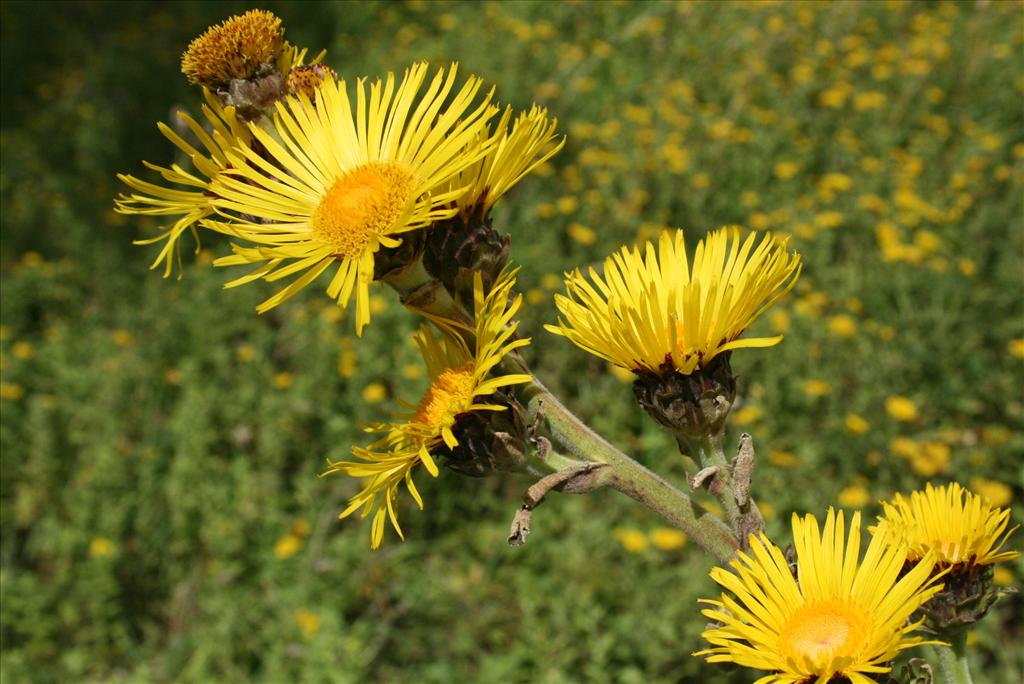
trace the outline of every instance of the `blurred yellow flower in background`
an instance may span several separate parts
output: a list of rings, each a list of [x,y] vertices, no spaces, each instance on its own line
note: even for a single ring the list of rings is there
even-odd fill
[[[940,442],[929,441],[922,444],[910,458],[911,467],[915,472],[923,477],[932,477],[947,470],[951,456],[951,450],[948,445]]]
[[[638,553],[644,551],[648,546],[648,541],[646,536],[642,531],[630,528],[618,528],[613,531],[613,535],[623,546],[628,551],[632,553]]]
[[[667,551],[676,550],[684,547],[688,543],[688,538],[685,533],[675,528],[661,527],[657,527],[652,529],[649,535],[651,544],[656,548],[663,551]]]
[[[862,484],[858,483],[842,489],[839,493],[837,498],[839,505],[845,508],[861,509],[871,501],[871,496],[869,490]]]
[[[919,417],[919,413],[916,404],[907,397],[896,395],[885,398],[885,410],[889,415],[897,420],[905,422],[910,422],[914,421]]]
[[[104,537],[95,537],[90,541],[89,550],[89,556],[96,558],[102,558],[112,556],[116,550],[116,546],[111,539]]]
[[[828,382],[820,379],[808,379],[801,382],[801,388],[806,395],[813,398],[818,398],[826,396],[831,393],[831,388]]]
[[[856,323],[852,317],[844,314],[828,317],[827,322],[828,329],[831,333],[839,337],[848,338],[853,336],[856,332],[857,328]]]
[[[290,558],[296,554],[301,548],[303,543],[301,538],[290,533],[278,539],[274,546],[274,554],[277,559],[284,560]]]
[[[1005,483],[987,479],[982,477],[975,477],[971,482],[971,490],[985,499],[993,506],[1004,506],[1010,503],[1013,497],[1013,488]]]
[[[852,413],[846,415],[844,423],[846,431],[850,434],[856,436],[866,433],[870,428],[870,423],[860,415]]]
[[[294,618],[296,623],[305,639],[309,640],[316,636],[320,629],[321,621],[319,617],[314,613],[306,609],[299,609],[295,611]]]
[[[386,385],[379,382],[371,382],[365,386],[362,392],[362,399],[366,402],[371,404],[378,403],[387,398],[388,392]]]
[[[0,398],[15,401],[20,400],[25,395],[25,388],[16,383],[0,382]]]

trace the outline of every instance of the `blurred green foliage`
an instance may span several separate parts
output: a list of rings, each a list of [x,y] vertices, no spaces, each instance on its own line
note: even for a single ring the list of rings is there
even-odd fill
[[[172,152],[153,124],[199,102],[177,71],[181,50],[207,26],[251,6],[240,3],[8,3],[2,3],[2,392],[2,571],[3,681],[588,681],[601,682],[748,681],[751,673],[701,663],[689,654],[700,647],[697,598],[714,594],[706,558],[691,546],[667,551],[645,542],[660,521],[615,493],[555,498],[538,511],[529,545],[511,550],[502,541],[527,480],[422,479],[426,511],[405,510],[406,541],[370,554],[365,524],[335,519],[356,483],[319,476],[327,456],[342,457],[361,436],[358,425],[421,391],[408,316],[381,290],[373,323],[360,341],[316,286],[262,318],[253,313],[269,286],[221,290],[231,275],[208,264],[227,244],[208,243],[179,283],[145,271],[153,253],[129,243],[155,225],[111,212],[117,172],[140,173],[142,159],[166,164]],[[539,327],[552,316],[556,275],[669,225],[687,227],[691,240],[724,223],[790,232],[807,266],[799,288],[757,328],[787,332],[779,348],[736,354],[742,400],[734,429],[752,431],[761,457],[755,492],[771,512],[770,532],[785,544],[791,511],[823,513],[830,503],[877,513],[875,500],[952,477],[1022,512],[1024,151],[1021,3],[421,3],[266,3],[283,18],[291,42],[328,51],[328,61],[346,78],[403,69],[411,60],[452,61],[498,85],[498,99],[522,108],[537,100],[559,118],[569,145],[543,172],[527,179],[496,210],[496,222],[513,235],[536,371],[600,431],[655,469],[680,482],[683,472],[671,444],[633,405],[627,381]],[[974,632],[976,681],[1020,681],[1022,654],[1004,646],[1024,639],[1020,598],[1006,601]],[[900,421],[884,409],[891,395],[911,399],[919,415]],[[999,578],[1018,585],[1020,563]]]

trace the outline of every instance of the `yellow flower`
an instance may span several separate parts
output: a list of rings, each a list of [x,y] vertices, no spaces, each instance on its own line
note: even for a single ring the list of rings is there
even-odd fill
[[[862,508],[871,501],[871,496],[869,491],[865,488],[863,484],[855,484],[841,490],[838,495],[837,499],[840,506],[847,508],[853,508],[857,509]]]
[[[29,342],[19,341],[14,344],[11,349],[12,355],[19,360],[26,360],[30,358],[34,355],[34,348]]]
[[[378,549],[383,538],[385,520],[389,518],[400,538],[405,538],[398,523],[395,502],[399,487],[403,482],[421,510],[424,504],[412,480],[413,469],[422,464],[434,478],[439,472],[433,454],[443,447],[454,449],[459,443],[453,429],[459,416],[474,411],[502,411],[504,407],[491,403],[479,403],[478,398],[493,394],[498,388],[531,381],[531,376],[526,374],[491,375],[491,371],[509,352],[529,344],[529,339],[513,339],[518,322],[510,323],[521,305],[521,294],[508,301],[515,282],[514,271],[502,275],[489,294],[484,295],[481,275],[477,272],[474,285],[475,349],[471,349],[455,331],[451,322],[437,321],[445,331],[440,340],[424,326],[415,337],[430,376],[430,386],[413,411],[400,416],[400,421],[373,425],[366,430],[387,435],[366,448],[353,448],[353,454],[360,460],[331,462],[325,475],[337,472],[363,479],[364,488],[350,499],[348,507],[338,517],[344,518],[361,508],[363,518],[375,511],[371,527],[371,548]]]
[[[798,458],[790,452],[777,450],[769,453],[768,458],[769,462],[780,467],[796,467],[799,463]]]
[[[1014,578],[1012,571],[1004,567],[996,567],[993,572],[993,583],[997,586],[1012,586]]]
[[[306,609],[300,609],[295,611],[294,618],[296,623],[306,640],[312,639],[319,631],[321,623],[320,618],[314,613]]]
[[[660,550],[665,551],[677,550],[685,546],[688,541],[687,535],[678,529],[663,527],[659,527],[652,529],[649,535],[651,543],[654,547]]]
[[[577,222],[572,222],[567,229],[568,236],[581,245],[588,246],[594,244],[597,240],[597,233],[591,228]]]
[[[975,477],[971,482],[971,490],[986,499],[994,506],[1002,506],[1012,502],[1013,492],[1012,487],[1004,483],[979,477]]]
[[[362,399],[368,403],[378,403],[382,401],[386,398],[388,393],[385,385],[379,382],[372,382],[365,386],[362,392]]]
[[[733,421],[736,426],[740,427],[749,425],[759,420],[763,417],[763,410],[757,405],[744,405],[733,413]]]
[[[809,379],[801,382],[801,388],[806,395],[813,398],[817,398],[825,396],[831,393],[831,387],[826,381],[819,379]]]
[[[116,547],[113,541],[105,537],[97,537],[90,540],[89,551],[89,556],[96,558],[102,558],[111,556],[116,551]]]
[[[236,356],[240,362],[246,363],[251,362],[255,356],[255,349],[251,344],[243,343],[236,348]]]
[[[489,125],[481,129],[472,146],[481,147],[487,151],[474,163],[463,170],[452,182],[453,189],[468,188],[457,199],[460,215],[467,217],[476,213],[486,217],[498,199],[527,175],[560,151],[566,142],[564,136],[556,143],[555,134],[557,119],[547,119],[547,110],[534,105],[529,112],[520,113],[509,132],[512,109],[507,107],[495,128],[492,137]]]
[[[891,452],[899,456],[910,459],[914,458],[921,450],[921,445],[913,439],[905,436],[894,437],[890,442],[889,447]]]
[[[883,502],[884,513],[879,519],[879,525],[886,525],[886,537],[893,547],[913,561],[933,554],[941,564],[987,565],[1014,559],[1020,555],[1017,551],[1001,551],[1009,537],[1018,527],[1006,531],[1011,510],[995,508],[982,497],[966,490],[956,482],[935,488],[929,482],[924,491],[913,491],[908,498],[898,493],[891,502]]]
[[[791,178],[799,172],[800,166],[797,162],[789,161],[775,163],[774,170],[775,176],[783,180]]]
[[[196,254],[201,249],[196,224],[214,214],[210,185],[230,164],[227,156],[230,151],[247,145],[251,138],[249,132],[240,122],[233,107],[222,107],[217,100],[208,90],[203,90],[207,104],[202,107],[203,113],[212,130],[209,134],[199,122],[183,112],[178,112],[179,119],[188,126],[205,151],[198,150],[162,122],[157,123],[160,132],[191,160],[195,174],[176,164],[166,168],[144,161],[145,166],[157,172],[168,182],[188,189],[166,187],[138,179],[131,175],[118,174],[118,178],[136,192],[129,194],[120,194],[115,200],[115,210],[119,213],[177,217],[172,225],[160,227],[161,234],[151,238],[136,240],[133,244],[146,245],[161,242],[165,243],[151,266],[152,270],[164,263],[164,278],[171,275],[175,261],[181,269],[181,260],[178,242],[184,231],[190,230],[196,240]]]
[[[290,533],[280,538],[275,544],[274,549],[274,554],[277,559],[284,560],[290,558],[296,554],[302,548],[302,540],[294,535]]]
[[[791,326],[791,317],[788,311],[784,309],[778,309],[772,313],[769,319],[770,326],[775,333],[783,334],[789,330]]]
[[[852,435],[860,435],[866,433],[870,428],[870,423],[860,415],[851,413],[845,417],[845,427],[847,432]]]
[[[737,228],[724,228],[711,234],[698,245],[691,269],[687,259],[682,230],[662,232],[657,250],[650,241],[643,249],[625,247],[604,261],[603,275],[589,268],[590,284],[579,269],[566,275],[567,296],[555,295],[555,303],[562,315],[557,325],[544,326],[551,332],[565,336],[581,348],[626,369],[659,372],[668,367],[689,375],[720,354],[737,348],[774,346],[782,337],[739,339],[740,335],[767,308],[791,288],[800,272],[800,256],[786,252],[787,241],[767,233],[754,250],[755,234],[742,241]]]
[[[613,531],[613,535],[616,537],[626,550],[632,553],[638,553],[646,550],[648,543],[647,539],[643,532],[635,529],[619,528]]]
[[[294,377],[292,373],[286,372],[279,372],[274,375],[272,381],[273,388],[281,389],[285,389],[291,386],[294,381]]]
[[[905,422],[911,422],[917,419],[919,414],[916,406],[913,401],[908,398],[897,395],[886,397],[885,404],[885,408],[888,414],[897,420]]]
[[[417,103],[417,96],[428,72],[426,62],[408,68],[396,91],[394,74],[370,84],[368,98],[364,81],[356,83],[356,106],[353,111],[345,82],[323,81],[313,102],[303,94],[278,103],[273,135],[253,125],[250,132],[265,150],[265,156],[245,146],[230,154],[233,170],[219,176],[213,184],[214,204],[227,222],[207,220],[206,226],[224,232],[255,246],[233,245],[234,255],[216,260],[215,265],[261,264],[255,271],[226,285],[232,287],[262,278],[270,282],[301,273],[294,281],[256,308],[261,313],[279,305],[332,266],[338,266],[326,292],[344,308],[355,293],[357,335],[370,320],[369,283],[374,279],[374,255],[383,247],[396,247],[402,242],[398,235],[455,215],[457,200],[467,188],[451,188],[450,182],[487,150],[476,146],[472,154],[464,153],[494,112],[489,93],[475,109],[471,108],[482,82],[473,76],[453,95],[457,67],[439,71]]]
[[[12,383],[0,382],[0,398],[13,401],[21,400],[25,393],[25,388],[18,384]]]
[[[839,337],[849,338],[855,334],[857,329],[855,320],[848,315],[842,314],[829,317],[827,321],[828,328],[831,333]]]
[[[281,27],[281,20],[271,12],[260,10],[251,10],[242,15],[232,16],[220,24],[211,27],[203,34],[192,41],[183,55],[181,69],[191,83],[215,89],[235,79],[246,79],[254,75],[260,65],[273,63],[284,47],[284,31]]]
[[[950,460],[951,452],[949,445],[939,442],[925,442],[920,448],[910,459],[911,468],[918,474],[927,478],[946,471]]]
[[[729,662],[768,672],[757,684],[794,684],[798,682],[844,679],[854,684],[871,684],[874,675],[891,671],[888,663],[902,650],[927,643],[918,636],[909,635],[921,625],[907,619],[942,587],[929,577],[932,562],[921,563],[901,578],[906,553],[898,550],[886,553],[884,534],[873,535],[863,560],[859,564],[860,534],[860,513],[853,514],[849,535],[844,546],[844,514],[829,510],[822,533],[814,516],[793,516],[792,525],[797,567],[795,579],[781,549],[763,536],[751,539],[751,555],[742,553],[730,563],[735,573],[720,567],[711,570],[711,577],[736,597],[722,594],[719,600],[701,600],[712,607],[702,611],[705,616],[721,625],[705,631],[702,635],[712,646],[693,655],[706,657],[709,662]]]
[[[1015,357],[1024,359],[1024,338],[1014,338],[1008,345],[1008,349],[1011,355]]]
[[[112,331],[111,336],[117,346],[128,348],[134,344],[134,337],[128,330],[118,328]]]
[[[858,111],[865,111],[880,108],[884,106],[887,98],[884,93],[877,91],[867,91],[869,92],[859,93],[854,97],[854,108]]]

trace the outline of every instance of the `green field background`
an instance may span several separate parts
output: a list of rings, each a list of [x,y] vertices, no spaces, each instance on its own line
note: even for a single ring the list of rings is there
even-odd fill
[[[692,544],[672,549],[657,518],[616,492],[554,497],[538,510],[527,546],[507,547],[507,527],[530,480],[509,476],[472,480],[448,472],[418,481],[427,509],[402,508],[406,543],[391,536],[372,553],[366,521],[336,519],[358,483],[318,474],[364,438],[357,427],[417,398],[425,384],[409,334],[415,322],[386,290],[374,287],[376,315],[360,340],[317,284],[265,316],[253,311],[274,286],[221,287],[238,273],[209,263],[230,247],[210,238],[196,258],[187,239],[183,280],[146,270],[156,251],[130,242],[154,234],[156,222],[113,213],[117,171],[150,177],[140,163],[176,160],[154,124],[181,108],[197,113],[199,99],[177,70],[183,47],[210,24],[253,6],[239,3],[4,3],[2,18],[1,406],[2,681],[529,682],[746,682],[753,672],[701,664],[698,597],[715,595],[709,560]],[[669,226],[685,228],[691,243],[720,225],[786,232],[806,265],[799,284],[750,334],[786,333],[779,347],[734,354],[740,400],[728,440],[750,431],[759,454],[754,493],[769,512],[769,533],[786,545],[789,516],[839,505],[872,518],[892,493],[955,479],[1022,515],[1024,344],[1024,28],[1021,3],[389,3],[264,3],[284,20],[289,41],[320,50],[342,77],[378,76],[422,58],[484,77],[503,104],[546,106],[568,138],[564,151],[508,194],[495,210],[495,224],[512,235],[534,370],[592,425],[645,464],[683,485],[684,470],[672,442],[635,406],[628,380],[541,327],[552,320],[560,274]],[[976,682],[1012,682],[1024,678],[1022,604],[1018,596],[1002,602],[972,633]],[[911,400],[916,416],[886,412],[891,396]],[[1001,584],[1020,584],[1019,561],[997,574]]]

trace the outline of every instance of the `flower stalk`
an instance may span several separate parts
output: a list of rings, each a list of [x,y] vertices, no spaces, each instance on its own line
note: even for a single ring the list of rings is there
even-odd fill
[[[519,390],[526,400],[528,415],[535,420],[545,421],[553,439],[568,452],[582,460],[607,464],[614,474],[608,485],[625,494],[661,516],[665,521],[686,533],[692,540],[717,559],[725,563],[733,558],[739,546],[737,538],[719,518],[702,508],[681,491],[616,448],[595,432],[560,402],[541,382],[534,378],[533,382],[522,386]]]
[[[967,629],[959,629],[954,634],[944,635],[950,642],[950,647],[936,645],[931,647],[936,659],[941,680],[945,684],[973,684],[967,660]]]
[[[707,491],[715,497],[722,507],[728,524],[737,538],[741,550],[749,550],[749,536],[764,530],[764,520],[756,504],[749,496],[750,467],[740,467],[748,456],[752,467],[753,450],[750,438],[746,434],[741,440],[739,452],[735,461],[728,462],[723,449],[724,433],[718,432],[697,437],[676,432],[676,439],[682,453],[696,459],[702,469],[689,480],[694,488],[706,484]]]

